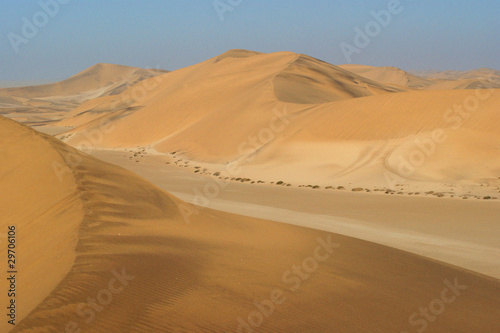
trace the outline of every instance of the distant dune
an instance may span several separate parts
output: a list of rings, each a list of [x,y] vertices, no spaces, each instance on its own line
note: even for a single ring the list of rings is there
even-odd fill
[[[129,87],[147,78],[166,73],[168,71],[153,69],[144,69],[126,66],[107,64],[97,64],[63,81],[44,85],[0,89],[0,113],[10,117],[16,118],[25,123],[34,124],[42,124],[49,123],[56,119],[60,119],[63,113],[68,111],[87,100],[103,96],[114,95],[121,93]],[[1,112],[4,107],[9,112]]]
[[[54,80],[4,80],[0,81],[0,88],[13,88],[31,86],[49,84],[54,83],[59,81],[61,80],[52,79]]]
[[[340,67],[362,76],[381,83],[405,87],[413,89],[434,90],[467,89],[484,89],[485,83],[491,88],[500,88],[500,72],[492,69],[482,69],[470,71],[446,71],[442,72],[436,71],[411,71],[407,72],[395,67],[377,67],[361,65],[354,65],[348,64],[339,66]]]
[[[347,64],[339,66],[339,67],[375,81],[378,82],[416,89],[420,89],[428,87],[436,83],[435,82],[416,76],[395,67],[377,67],[362,65]]]
[[[472,79],[482,79],[490,77],[497,79],[500,78],[500,71],[492,69],[486,68],[481,68],[481,69],[466,71],[419,71],[412,71],[418,75],[424,77],[428,79],[442,79],[449,80]]]
[[[23,98],[36,98],[79,95],[85,92],[98,91],[101,93],[97,97],[108,94],[116,94],[124,90],[128,86],[130,86],[146,78],[167,72],[163,70],[151,69],[143,69],[134,67],[101,63],[93,66],[67,79],[60,82],[37,86],[33,86],[13,88],[7,88],[0,90],[0,95],[13,96]]]
[[[0,117],[0,147],[3,157],[0,173],[0,193],[6,204],[0,206],[4,231],[7,225],[16,225],[19,238],[18,322],[14,329],[2,321],[2,331],[21,332],[60,332],[80,329],[87,332],[397,332],[432,326],[432,332],[495,332],[498,327],[500,284],[497,280],[394,249],[334,234],[209,210],[199,211],[129,172],[86,155],[51,137]],[[418,311],[438,305],[446,308],[431,322]],[[2,294],[2,303],[6,305],[6,294]],[[2,289],[7,287],[3,278]]]
[[[484,87],[484,82],[488,82],[489,86],[495,88],[500,88],[500,71],[486,68],[467,71],[445,71],[441,72],[437,71],[415,71],[414,73],[426,79],[437,83],[429,89],[475,89]]]

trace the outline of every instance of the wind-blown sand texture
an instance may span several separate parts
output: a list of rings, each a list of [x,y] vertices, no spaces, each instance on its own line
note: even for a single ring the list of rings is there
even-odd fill
[[[468,289],[458,290],[456,299],[431,327],[433,331],[494,332],[499,323],[491,320],[500,316],[498,295],[500,283],[496,280],[383,246],[333,234],[208,210],[192,216],[188,225],[181,215],[189,206],[129,172],[80,153],[52,138],[5,119],[0,119],[3,159],[2,191],[9,191],[13,184],[30,176],[32,181],[14,186],[19,193],[32,193],[34,204],[27,205],[25,200],[12,198],[8,206],[2,205],[2,216],[9,216],[8,224],[17,224],[19,238],[20,275],[18,304],[22,305],[14,332],[63,332],[65,326],[88,332],[217,332],[238,331],[238,318],[245,318],[258,308],[252,302],[266,302],[274,288],[283,291],[273,311],[254,332],[304,332],[361,331],[383,332],[407,329],[409,316],[420,307],[439,297],[447,285],[444,279]],[[323,258],[303,281],[287,271],[307,258],[314,257],[315,253]],[[80,162],[72,166],[59,183],[51,164],[72,153]],[[75,208],[58,212],[53,203],[67,200]],[[103,301],[99,312],[86,305],[88,297]],[[290,290],[292,276],[300,281],[297,291]],[[340,246],[332,248],[320,246],[330,241]],[[122,276],[123,290],[115,276]],[[31,157],[29,167],[24,158]],[[50,182],[44,186],[37,181]],[[2,321],[3,329],[10,329]]]

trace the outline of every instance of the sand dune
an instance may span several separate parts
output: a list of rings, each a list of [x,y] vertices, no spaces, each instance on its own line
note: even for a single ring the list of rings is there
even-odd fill
[[[480,78],[478,79],[470,79],[450,80],[434,79],[436,83],[428,88],[428,90],[436,90],[459,89],[484,89],[485,85],[499,89],[500,87],[500,80],[494,78],[488,79],[490,78]]]
[[[500,142],[496,129],[500,123],[497,110],[500,103],[499,90],[489,85],[489,81],[482,82],[481,89],[457,89],[429,91],[407,91],[409,86],[424,88],[428,82],[393,68],[377,69],[373,79],[395,82],[408,86],[399,88],[364,78],[340,68],[307,56],[287,52],[264,54],[241,50],[234,50],[196,65],[143,81],[119,95],[103,97],[84,103],[56,125],[73,128],[58,136],[74,147],[120,149],[146,147],[157,153],[176,155],[196,163],[209,163],[213,172],[224,170],[226,163],[235,162],[246,169],[242,175],[256,180],[282,181],[296,185],[349,185],[371,189],[396,189],[395,184],[409,183],[404,193],[436,190],[436,193],[497,197],[500,189],[500,159],[495,142]],[[152,88],[139,98],[130,98],[145,86]],[[457,192],[447,190],[446,183],[463,187]]]
[[[82,126],[66,133],[65,137],[71,136],[68,142],[74,144],[84,137],[79,132],[90,131],[113,118],[112,125],[117,128],[99,143],[104,147],[125,147],[163,142],[168,137],[172,139],[185,130],[215,134],[212,129],[220,123],[220,119],[235,119],[234,123],[248,124],[243,127],[225,128],[213,142],[217,142],[217,148],[209,149],[210,156],[217,158],[222,153],[229,150],[221,139],[240,141],[254,132],[256,128],[267,126],[273,108],[287,101],[296,101],[287,104],[299,111],[312,106],[304,103],[316,103],[399,91],[352,74],[339,68],[309,57],[288,52],[268,54],[256,54],[237,51],[237,57],[232,56],[235,51],[231,51],[226,54],[196,65],[169,73],[154,89],[149,90],[147,95],[128,104],[124,108],[116,108],[117,101],[126,99],[132,95],[132,91],[143,85],[153,86],[162,77],[146,80],[114,100],[101,98],[76,110],[58,124],[65,126]],[[87,117],[99,118],[99,122],[93,122],[82,125],[81,119]],[[168,150],[160,144],[157,148],[160,152]],[[184,133],[181,140],[186,140],[191,136]],[[108,114],[104,116],[101,110],[108,109]],[[94,109],[98,103],[99,111]]]
[[[497,280],[386,247],[334,234],[207,210],[191,215],[188,225],[182,215],[194,208],[169,195],[129,172],[81,153],[52,138],[0,117],[2,151],[4,155],[1,181],[2,199],[10,198],[7,206],[2,204],[3,215],[12,218],[5,224],[16,224],[19,236],[20,277],[18,284],[19,323],[14,329],[1,325],[3,330],[15,332],[44,331],[51,332],[74,331],[78,328],[87,332],[320,332],[401,331],[429,326],[429,331],[497,332],[498,326],[500,284]],[[418,314],[419,307],[435,306],[436,302],[446,307],[430,320]],[[32,204],[26,205],[26,198],[7,195],[14,184],[20,196],[30,192]],[[54,169],[54,162],[67,166],[60,182]],[[294,273],[292,265],[301,264],[308,270]],[[56,203],[66,201],[65,209],[59,210]],[[30,158],[29,168],[23,167]]]
[[[214,100],[216,96],[208,94],[227,88],[227,81],[238,85],[228,92],[224,91],[224,96],[229,96],[247,89],[253,90],[247,95],[262,94],[267,95],[271,94],[273,98],[282,101],[303,104],[314,104],[349,98],[367,96],[388,92],[396,92],[401,90],[370,81],[337,67],[307,56],[286,52],[271,54],[263,54],[242,50],[233,50],[200,64],[176,71],[166,76],[144,82],[114,99],[99,99],[88,105],[84,105],[68,114],[64,123],[72,124],[72,117],[83,113],[91,112],[97,103],[111,111],[116,110],[112,103],[130,106],[149,106],[149,102],[162,103],[168,103],[173,100],[172,104],[177,105],[180,99],[186,99],[195,98],[194,94],[205,90],[208,80],[216,80],[214,85],[200,99],[205,99],[210,96]],[[134,90],[143,90],[147,87],[148,95],[135,99],[129,98],[134,95]],[[239,78],[235,79],[241,72],[245,73],[246,78],[241,83]],[[158,101],[154,98],[158,96],[162,98]],[[160,85],[155,82],[163,81]]]
[[[435,84],[428,88],[433,90],[442,89],[482,89],[486,81],[490,87],[496,88],[500,88],[500,72],[496,70],[485,68],[467,71],[445,71],[441,72],[437,71],[412,71],[414,74],[431,81],[435,82]]]
[[[63,81],[44,85],[0,89],[0,114],[7,116],[28,124],[46,124],[61,119],[64,113],[76,107],[85,101],[103,96],[115,95],[121,93],[129,87],[145,79],[166,73],[168,71],[153,69],[144,69],[126,66],[107,64],[97,64]]]
[[[301,55],[296,59],[286,69],[279,72],[275,77],[273,82],[275,95],[280,101],[292,103],[307,104],[317,104],[336,101],[335,100],[369,96],[389,92],[398,92],[403,90],[382,84],[378,84],[371,80],[360,80],[360,77],[340,68],[307,56]]]
[[[396,175],[402,179],[444,182],[451,181],[466,181],[479,182],[489,180],[494,185],[500,174],[500,157],[496,144],[500,139],[495,129],[500,123],[500,116],[497,111],[500,104],[500,95],[497,90],[474,111],[460,114],[450,109],[455,101],[463,101],[474,95],[467,91],[447,91],[443,92],[416,92],[392,95],[384,95],[323,105],[296,116],[278,138],[260,148],[251,162],[252,166],[274,172],[273,179],[283,178],[296,184],[325,184],[365,178],[373,182],[379,180],[378,185],[383,186],[386,172]]]
[[[49,140],[45,140],[31,129],[0,117],[0,151],[2,158],[2,166],[0,170],[0,195],[2,202],[0,206],[0,213],[2,217],[2,257],[7,259],[7,245],[6,240],[7,226],[16,225],[18,238],[17,255],[19,276],[18,321],[22,320],[32,310],[53,290],[70,270],[75,259],[75,248],[78,242],[78,229],[84,214],[84,208],[79,197],[80,195],[71,173],[63,173],[59,179],[52,165],[65,165],[63,157],[54,149]],[[8,290],[5,277],[1,283],[1,290]],[[2,331],[6,332],[7,325],[5,320],[1,320]],[[2,304],[7,305],[6,291],[2,296]]]
[[[347,70],[380,83],[414,89],[427,90],[441,90],[464,89],[485,89],[485,85],[489,88],[500,88],[500,72],[492,69],[482,69],[462,72],[460,71],[446,71],[442,72],[434,71],[411,71],[407,72],[395,67],[374,67],[372,66],[347,64],[338,66]]]
[[[395,67],[377,67],[362,65],[347,64],[339,66],[339,67],[377,82],[415,89],[423,89],[432,85],[436,83],[435,82],[416,76]]]
[[[424,77],[428,79],[444,79],[449,80],[472,79],[484,79],[490,77],[496,78],[496,79],[500,78],[500,71],[492,69],[486,68],[482,68],[474,70],[466,71],[451,71],[453,70],[445,71],[411,71],[416,75]]]
[[[0,94],[3,95],[14,96],[24,98],[38,98],[58,96],[62,96],[79,95],[83,92],[93,91],[102,88],[106,89],[105,94],[116,94],[124,90],[128,85],[132,85],[145,78],[165,73],[167,71],[152,69],[143,69],[134,67],[102,63],[93,66],[63,81],[55,83],[38,86],[11,88],[1,89]]]

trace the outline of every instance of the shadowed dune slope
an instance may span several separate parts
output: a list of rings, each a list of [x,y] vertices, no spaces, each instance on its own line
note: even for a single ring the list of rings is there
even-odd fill
[[[317,104],[352,98],[370,96],[390,92],[399,92],[405,89],[396,88],[373,81],[369,78],[363,79],[359,76],[336,66],[326,63],[305,55],[300,55],[297,59],[275,77],[274,82],[275,94],[278,99],[284,102],[304,104]],[[384,84],[390,84],[388,81]]]
[[[422,322],[411,327],[408,318],[420,308],[442,297],[446,298],[445,309],[434,322],[427,322],[430,332],[497,332],[500,326],[499,281],[390,248],[346,237],[314,230],[208,210],[198,211],[129,172],[81,153],[59,141],[0,117],[2,157],[1,197],[9,206],[2,205],[2,215],[10,217],[6,224],[16,224],[18,229],[19,273],[22,277],[17,286],[20,291],[18,302],[25,311],[15,328],[2,326],[2,331],[23,332],[59,332],[80,330],[87,332],[248,332],[379,332],[400,331],[423,326]],[[63,181],[59,183],[53,165],[62,162]],[[261,308],[255,302],[267,304],[267,316],[255,314]],[[70,200],[55,211],[55,202]],[[305,265],[298,273],[293,265]],[[448,283],[464,286],[454,290]],[[64,261],[58,262],[58,256],[68,256]],[[270,307],[268,299],[278,300]],[[19,195],[11,197],[12,188]],[[33,202],[27,204],[23,194]],[[256,327],[245,326],[256,321]]]

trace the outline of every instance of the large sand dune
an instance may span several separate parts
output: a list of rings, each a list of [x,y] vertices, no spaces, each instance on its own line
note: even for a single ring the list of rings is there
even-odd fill
[[[91,121],[84,126],[68,133],[77,133],[82,130],[89,130],[112,118],[117,129],[102,142],[102,146],[130,146],[156,143],[190,128],[197,128],[214,132],[210,129],[221,122],[213,123],[212,118],[233,118],[235,123],[249,123],[246,129],[227,128],[221,135],[228,135],[232,139],[238,140],[258,128],[266,125],[268,115],[272,115],[271,110],[277,104],[282,105],[287,102],[302,111],[308,105],[385,93],[402,91],[366,79],[334,66],[306,56],[287,52],[268,54],[257,54],[249,51],[233,50],[222,55],[193,66],[175,71],[161,77],[145,81],[114,98],[103,98],[86,103],[73,111],[57,125],[64,126],[79,126],[86,121]],[[131,99],[135,91],[144,90],[146,87],[154,87],[138,98]],[[77,136],[68,142],[74,143],[81,136]],[[109,115],[103,115],[103,110],[107,110]],[[98,117],[100,122],[91,122]]]
[[[497,280],[386,247],[334,234],[207,210],[193,214],[186,223],[184,216],[194,208],[171,196],[129,172],[81,153],[59,141],[6,119],[0,118],[2,163],[1,198],[8,201],[2,208],[2,216],[9,217],[2,226],[17,225],[19,270],[18,323],[13,330],[2,321],[2,330],[16,332],[57,332],[82,330],[88,332],[380,332],[412,330],[425,327],[431,332],[498,332],[500,308],[498,296],[500,285]],[[419,311],[430,306],[439,314],[424,318]],[[307,270],[293,273],[296,264],[305,266]],[[13,187],[20,194],[12,196]]]
[[[491,80],[483,80],[476,89],[457,89],[424,91],[411,89],[417,87],[424,88],[430,82],[393,68],[381,69],[371,80],[313,58],[288,52],[264,54],[240,50],[234,50],[196,65],[143,81],[119,95],[103,97],[86,102],[66,115],[57,125],[72,128],[58,137],[75,147],[117,149],[145,147],[159,153],[177,155],[197,163],[210,163],[214,172],[225,168],[226,163],[236,162],[245,168],[244,176],[257,180],[282,181],[296,185],[346,185],[350,183],[373,190],[377,187],[395,189],[396,184],[409,183],[404,193],[435,190],[453,195],[444,185],[460,186],[460,195],[499,196],[500,158],[497,145],[498,137],[500,95]],[[151,88],[137,98],[130,98],[146,87]],[[386,73],[390,79],[381,79]]]

